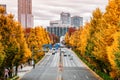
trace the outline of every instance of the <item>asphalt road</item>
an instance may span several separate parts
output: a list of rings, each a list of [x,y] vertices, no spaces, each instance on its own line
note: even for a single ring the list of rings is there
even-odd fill
[[[73,54],[73,53],[70,49],[64,48],[65,49],[61,49],[61,55],[59,50],[53,55],[49,53],[45,55],[44,59],[36,66],[36,68],[31,70],[30,72],[23,76],[22,80],[100,80],[100,78],[98,77],[89,70],[81,61],[82,60],[77,59],[79,58],[75,56],[77,55]]]

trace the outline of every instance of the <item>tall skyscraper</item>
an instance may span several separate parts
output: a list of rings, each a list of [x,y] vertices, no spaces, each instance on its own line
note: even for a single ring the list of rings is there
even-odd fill
[[[33,21],[32,8],[32,0],[18,0],[18,21],[21,23],[24,28],[28,28],[33,27]]]
[[[4,7],[5,11],[4,14],[7,14],[6,9],[6,4],[0,4],[0,6]]]
[[[83,26],[83,17],[78,16],[75,16],[71,17],[71,25],[74,27],[78,27]]]
[[[70,13],[68,13],[62,12],[60,15],[60,19],[61,17],[60,21],[61,20],[63,25],[70,26],[71,20],[71,18]]]

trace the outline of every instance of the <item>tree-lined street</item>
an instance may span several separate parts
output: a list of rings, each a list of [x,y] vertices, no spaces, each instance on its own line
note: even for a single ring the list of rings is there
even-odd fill
[[[75,0],[68,0],[48,1],[44,1],[36,0],[32,2],[34,0],[16,0],[15,5],[11,5],[13,1],[7,0],[1,0],[0,3],[0,80],[7,80],[15,78],[19,78],[23,80],[101,80],[101,78],[104,80],[120,80],[120,0],[108,0],[108,4],[104,10],[100,8],[96,8],[98,6],[97,3],[100,6],[105,3],[103,1],[95,2],[99,0],[91,2],[90,0],[81,1]],[[33,26],[33,24],[37,18],[37,23],[41,23],[42,16],[46,24],[47,24],[46,20],[49,21],[50,26]],[[18,21],[14,12],[11,14],[10,10],[16,9],[18,14]],[[60,20],[53,18],[58,16],[59,13]],[[96,9],[91,13],[93,6]],[[85,18],[86,14],[88,16],[92,18]],[[32,11],[36,13],[33,16]],[[80,12],[81,16],[76,13]],[[87,21],[83,20],[83,16]],[[88,11],[87,5],[90,9]],[[41,9],[39,5],[42,5]],[[32,7],[32,3],[33,4],[33,10]],[[96,76],[99,75],[100,77]]]
[[[59,60],[60,62],[60,53],[59,49],[55,54],[52,55],[51,53],[47,53],[44,58],[40,63],[36,65],[36,68],[31,70],[30,72],[23,76],[22,80],[99,80],[100,78],[93,74],[83,63],[83,62],[80,61],[70,49],[64,48],[65,49],[61,49],[62,57],[62,61],[63,67],[61,71],[59,67],[60,67]],[[64,52],[64,53],[62,52],[63,50]]]

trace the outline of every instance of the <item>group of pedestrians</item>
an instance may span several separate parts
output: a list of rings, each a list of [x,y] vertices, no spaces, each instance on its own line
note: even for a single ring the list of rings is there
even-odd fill
[[[11,69],[9,68],[5,68],[4,71],[4,80],[6,80],[10,77],[11,71]],[[22,63],[20,66],[21,71],[24,65]]]
[[[4,80],[7,80],[10,76],[10,72],[11,72],[10,68],[5,68],[4,71]],[[33,70],[35,68],[35,64],[33,59],[31,63],[33,67]],[[22,70],[24,66],[22,63],[18,68],[18,69]]]

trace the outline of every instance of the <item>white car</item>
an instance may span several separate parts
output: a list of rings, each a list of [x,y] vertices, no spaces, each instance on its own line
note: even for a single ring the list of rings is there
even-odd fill
[[[55,48],[52,48],[52,53],[53,55],[57,52]]]
[[[70,56],[70,60],[73,60],[73,56]]]

